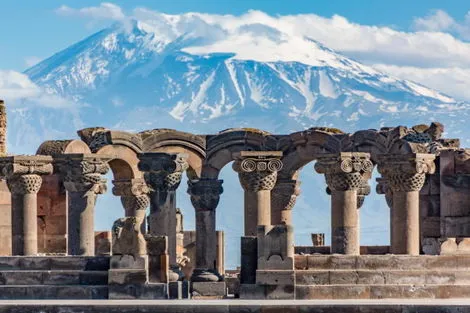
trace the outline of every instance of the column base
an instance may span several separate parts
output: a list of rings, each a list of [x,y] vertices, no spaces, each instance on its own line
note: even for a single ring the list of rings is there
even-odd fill
[[[175,265],[170,265],[170,267],[168,271],[168,281],[170,282],[174,282],[181,281],[184,279],[184,275],[179,266]]]
[[[216,282],[223,281],[223,277],[214,269],[196,269],[195,268],[191,277],[191,282]]]

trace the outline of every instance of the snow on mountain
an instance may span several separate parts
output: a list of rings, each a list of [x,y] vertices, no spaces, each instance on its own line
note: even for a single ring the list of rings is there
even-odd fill
[[[371,125],[386,122],[390,114],[411,113],[417,116],[433,111],[454,111],[466,106],[450,97],[415,83],[396,79],[337,53],[310,38],[292,35],[274,27],[261,24],[235,25],[216,22],[201,14],[190,13],[182,15],[153,14],[151,19],[141,21],[133,20],[130,25],[115,24],[54,55],[25,72],[35,83],[52,93],[90,105],[99,111],[105,112],[120,104],[141,108],[148,112],[157,107],[159,116],[162,112],[177,121],[200,124],[225,117],[235,122],[259,113],[272,118],[282,116],[288,119],[271,130],[286,131],[314,125],[326,125],[346,121],[349,129],[360,127],[361,123]],[[110,125],[115,125],[119,120],[104,120]],[[120,124],[125,127],[134,128],[130,125]]]
[[[33,82],[49,93],[76,103],[78,109],[72,110],[28,106],[11,108],[9,112],[9,145],[23,152],[28,145],[30,154],[45,139],[75,137],[76,127],[100,126],[131,131],[158,128],[172,128],[200,133],[211,133],[231,127],[255,127],[274,132],[284,133],[314,126],[332,126],[348,131],[386,126],[419,124],[437,120],[445,124],[449,137],[464,137],[463,144],[470,147],[469,136],[462,132],[470,116],[469,105],[414,82],[397,79],[333,51],[311,38],[302,37],[275,25],[264,23],[261,16],[256,23],[245,24],[218,16],[191,13],[179,15],[150,13],[128,23],[117,24],[98,32],[41,62],[24,72]],[[328,196],[320,191],[313,202],[308,190],[324,190],[324,179],[318,175],[313,180],[313,169],[302,171],[304,195],[299,197],[294,213],[297,244],[309,244],[309,232],[323,232],[329,235]],[[237,266],[242,225],[241,188],[235,174],[228,166],[221,174],[229,191],[221,199],[217,218],[222,229],[226,231],[228,266]],[[361,210],[362,244],[386,244],[388,210],[382,198],[371,196]],[[97,228],[109,228],[114,219],[122,216],[120,201],[108,194],[99,198],[97,210]],[[185,214],[187,228],[193,227],[191,205],[186,194],[178,193],[178,200]],[[369,233],[370,229],[381,230]]]

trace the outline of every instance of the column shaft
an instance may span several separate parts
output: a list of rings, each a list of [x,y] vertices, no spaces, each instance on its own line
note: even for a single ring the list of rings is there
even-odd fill
[[[244,232],[245,236],[256,236],[257,221],[258,215],[257,200],[257,196],[255,192],[245,190],[244,193]]]
[[[271,225],[271,190],[260,190],[256,192],[257,202],[257,225]]]
[[[68,239],[67,246],[68,254],[71,255],[94,256],[95,252],[94,227],[94,209],[97,196],[96,193],[88,191],[78,191],[74,192],[70,191],[68,193]]]
[[[357,189],[352,190],[338,191],[333,190],[331,193],[332,200],[331,215],[331,227],[332,234],[331,249],[331,253],[337,253],[351,255],[359,255],[360,251],[359,228],[358,230],[359,220],[359,213],[357,207]]]
[[[196,268],[203,269],[216,269],[216,261],[217,255],[216,246],[217,242],[216,227],[216,214],[215,210],[207,210],[203,211],[199,210],[200,211],[196,211]]]
[[[420,238],[419,223],[419,191],[394,191],[393,196],[392,224],[391,251],[394,254],[398,254],[419,255],[420,251],[419,238]]]
[[[37,255],[38,251],[37,224],[37,193],[28,193],[23,195],[23,217],[24,255]]]
[[[37,255],[38,250],[37,235],[37,195],[32,193],[30,194],[12,194],[12,255]]]

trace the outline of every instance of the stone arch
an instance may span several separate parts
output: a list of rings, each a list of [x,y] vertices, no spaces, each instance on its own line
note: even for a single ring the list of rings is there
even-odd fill
[[[293,133],[287,136],[289,142],[283,150],[284,154],[282,159],[283,163],[283,167],[279,174],[279,179],[296,179],[298,175],[298,171],[302,169],[307,164],[317,159],[320,155],[340,152],[345,141],[348,141],[350,135],[342,132],[340,130],[327,128],[312,128],[304,131]]]
[[[263,151],[276,150],[277,146],[278,138],[265,131],[251,128],[240,128],[236,129],[230,129],[220,132],[216,135],[206,137],[207,142],[206,155],[203,166],[202,177],[216,179],[224,166],[234,160],[233,154],[242,151]]]
[[[200,177],[204,160],[206,156],[206,140],[204,135],[196,135],[171,129],[155,129],[153,130],[149,130],[138,133],[141,137],[144,151],[149,152],[178,153],[183,153],[189,155],[187,160],[189,167],[187,171],[189,179],[196,179]]]
[[[77,133],[88,146],[93,153],[112,156],[112,159],[109,163],[111,169],[115,180],[121,180],[138,178],[142,178],[142,173],[139,171],[137,166],[139,161],[137,155],[137,154],[142,152],[142,141],[140,136],[131,133],[120,131],[113,131],[100,127],[80,129]]]

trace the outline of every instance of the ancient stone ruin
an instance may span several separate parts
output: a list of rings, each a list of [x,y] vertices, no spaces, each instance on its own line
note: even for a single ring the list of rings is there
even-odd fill
[[[337,129],[318,127],[283,135],[272,134],[255,129],[228,129],[212,135],[196,135],[169,129],[158,129],[131,133],[96,127],[78,131],[79,139],[45,141],[34,155],[5,155],[5,109],[0,107],[0,166],[1,172],[0,265],[0,299],[117,299],[216,298],[235,297],[257,299],[452,298],[470,297],[470,149],[460,148],[458,139],[442,139],[443,125],[435,123],[408,128],[403,126],[345,133]],[[294,247],[293,236],[295,229],[291,216],[300,191],[299,170],[316,162],[313,171],[325,176],[325,190],[331,198],[331,245],[326,247],[324,234],[312,234],[312,246]],[[244,190],[244,235],[241,239],[241,269],[224,273],[224,233],[216,230],[216,210],[224,189],[218,173],[231,161]],[[390,246],[360,246],[359,210],[370,192],[371,177],[375,166],[379,172],[377,192],[384,195],[390,208]],[[108,188],[104,176],[109,170],[113,173],[112,193],[122,199],[122,215],[108,232],[94,233],[94,201]],[[185,230],[175,196],[178,189],[187,190],[195,211],[197,228],[193,231]],[[188,186],[179,186],[184,173],[189,177]]]

